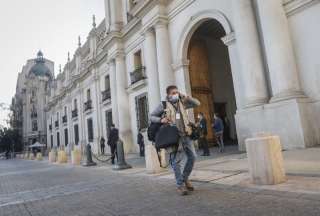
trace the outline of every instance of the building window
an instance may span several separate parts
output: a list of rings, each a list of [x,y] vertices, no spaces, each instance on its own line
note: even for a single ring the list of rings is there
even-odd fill
[[[113,122],[112,115],[112,111],[110,110],[105,112],[106,124],[106,131],[107,137],[109,137],[110,129]]]
[[[87,127],[88,131],[88,140],[89,142],[93,142],[94,135],[93,132],[93,121],[90,117],[90,119],[87,119],[87,125],[88,129]]]
[[[53,147],[53,135],[50,136],[50,141],[51,143],[50,144],[52,149]]]
[[[33,120],[32,123],[32,131],[37,131],[38,129],[38,127],[37,120]]]
[[[57,146],[60,147],[60,134],[61,133],[57,132]]]
[[[90,101],[91,99],[91,93],[90,89],[87,89],[87,101]]]
[[[136,104],[137,122],[137,126],[139,130],[144,129],[146,129],[148,126],[148,104],[147,95],[145,94],[141,95],[136,97]]]
[[[65,146],[67,146],[69,141],[68,140],[68,129],[67,128],[65,129],[64,130],[65,144]]]
[[[141,50],[140,50],[134,53],[134,65],[135,69],[143,67],[142,66],[142,61]]]
[[[75,142],[75,145],[78,145],[79,143],[79,128],[78,124],[75,124],[74,127],[74,135],[75,139],[74,137],[75,141],[74,139]]]
[[[74,110],[77,110],[77,99],[74,99]]]
[[[110,90],[110,77],[111,76],[107,75],[106,74],[104,82],[105,88],[105,90]]]

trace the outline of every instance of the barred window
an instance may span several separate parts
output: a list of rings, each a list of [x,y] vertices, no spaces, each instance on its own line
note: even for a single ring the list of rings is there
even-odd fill
[[[51,135],[51,141],[50,139],[51,143],[51,148],[53,148],[53,135]]]
[[[137,126],[139,130],[144,129],[146,129],[148,126],[148,102],[147,95],[145,94],[141,95],[136,97],[136,106],[137,122]]]
[[[109,110],[105,112],[106,124],[107,133],[107,137],[109,137],[110,129],[113,122],[112,116],[112,112],[113,111]]]
[[[68,136],[68,129],[67,128],[65,129],[64,130],[65,144],[65,146],[67,146],[69,141]]]
[[[89,142],[93,142],[93,136],[94,138],[93,129],[93,121],[91,118],[87,120],[88,134],[88,140]]]
[[[60,134],[61,133],[57,132],[57,146],[60,147]]]
[[[75,141],[74,139],[75,142],[75,145],[78,145],[79,143],[79,128],[78,124],[75,124],[74,127],[74,133],[75,139],[74,137]]]

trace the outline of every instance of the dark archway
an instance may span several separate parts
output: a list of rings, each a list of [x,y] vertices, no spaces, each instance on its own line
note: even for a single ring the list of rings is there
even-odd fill
[[[231,66],[229,58],[229,52],[227,47],[221,40],[226,34],[226,33],[222,25],[215,19],[211,19],[203,22],[195,31],[190,40],[188,48],[189,70],[190,83],[192,95],[201,101],[201,106],[194,110],[195,117],[199,112],[203,112],[208,120],[209,132],[208,139],[213,142],[215,138],[211,125],[214,113],[218,113],[225,123],[225,141],[235,144],[237,139],[235,121],[234,116],[237,110],[232,75]]]

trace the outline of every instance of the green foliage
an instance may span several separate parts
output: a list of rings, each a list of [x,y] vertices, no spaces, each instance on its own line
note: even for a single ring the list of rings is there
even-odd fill
[[[11,151],[13,150],[16,152],[22,151],[23,149],[22,139],[20,133],[19,135],[19,131],[14,129],[8,128],[0,128],[0,152],[9,151],[7,150]]]

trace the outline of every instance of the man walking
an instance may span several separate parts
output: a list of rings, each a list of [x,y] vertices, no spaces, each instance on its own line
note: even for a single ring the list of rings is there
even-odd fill
[[[192,171],[196,157],[195,149],[190,136],[192,133],[192,129],[190,126],[190,122],[189,117],[186,110],[200,105],[200,102],[196,99],[185,95],[179,92],[177,86],[168,86],[166,90],[167,95],[165,103],[167,104],[165,110],[162,102],[151,114],[151,122],[156,123],[171,124],[177,127],[179,132],[180,137],[179,142],[177,147],[171,148],[166,150],[170,153],[170,163],[173,169],[175,176],[177,188],[177,192],[181,195],[187,195],[189,190],[193,192],[194,188],[188,179]],[[179,156],[183,155],[182,154],[186,155],[187,159],[183,170],[181,170]]]
[[[140,152],[140,157],[144,157],[145,153],[144,137],[143,136],[141,132],[141,130],[140,130],[137,136],[137,142],[139,146]]]
[[[103,156],[105,153],[105,141],[104,137],[101,137],[100,141],[101,153]]]
[[[116,149],[117,147],[117,143],[119,139],[119,132],[117,128],[116,128],[114,124],[112,124],[111,127],[108,139],[108,145],[110,146],[111,154],[111,163],[114,164],[115,155],[116,157],[117,155]]]
[[[224,146],[223,135],[224,127],[222,119],[218,117],[218,114],[214,114],[213,130],[214,130],[218,144],[219,144],[219,151],[222,153],[224,150]]]
[[[203,148],[203,155],[201,156],[210,156],[210,152],[207,140],[207,136],[208,132],[207,127],[207,121],[203,113],[200,112],[198,115],[200,131],[199,145]]]

